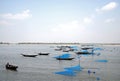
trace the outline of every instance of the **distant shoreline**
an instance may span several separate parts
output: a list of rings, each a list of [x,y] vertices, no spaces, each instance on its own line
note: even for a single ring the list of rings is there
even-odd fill
[[[6,45],[12,44],[16,44],[20,45],[27,44],[25,45],[37,44],[35,45],[40,44],[48,44],[61,45],[95,45],[93,44],[100,45],[120,45],[120,43],[45,43],[33,42],[26,42],[14,43],[2,42],[0,42],[0,44],[8,44]]]

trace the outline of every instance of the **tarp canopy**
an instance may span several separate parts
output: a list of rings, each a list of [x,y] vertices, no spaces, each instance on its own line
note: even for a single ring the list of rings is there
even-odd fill
[[[88,52],[88,50],[81,50],[81,52],[89,53]]]
[[[70,46],[70,48],[75,49],[73,50],[78,51],[79,47],[78,49],[78,46]]]
[[[76,76],[76,73],[74,71],[70,70],[64,70],[66,71],[55,72],[55,74],[58,74],[66,76]]]
[[[101,48],[95,48],[93,49],[94,51],[99,50],[104,50]]]
[[[55,58],[69,58],[70,56],[71,55],[67,53],[65,54],[64,54],[54,57]]]
[[[81,55],[84,54],[90,54],[88,55],[94,54],[94,50],[80,50],[80,52],[76,52],[76,53]]]

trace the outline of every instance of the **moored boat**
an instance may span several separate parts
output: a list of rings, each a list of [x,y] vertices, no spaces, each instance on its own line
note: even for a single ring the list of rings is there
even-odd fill
[[[55,49],[55,51],[61,51],[63,49],[57,48],[59,49]]]
[[[16,71],[18,67],[19,66],[11,65],[8,63],[5,65],[6,69],[13,70],[15,70]]]
[[[76,54],[80,55],[81,53],[81,55],[84,54],[93,54],[89,52],[76,52]]]
[[[22,56],[27,57],[36,57],[38,55],[31,55],[25,54],[21,54]]]
[[[55,58],[58,60],[71,60],[75,58],[73,58]]]
[[[38,53],[38,55],[49,55],[49,53]]]
[[[93,49],[93,47],[83,47],[80,49],[84,50]]]

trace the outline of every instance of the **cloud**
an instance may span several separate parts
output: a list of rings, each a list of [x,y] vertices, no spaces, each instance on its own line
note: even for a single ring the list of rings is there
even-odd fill
[[[10,13],[4,14],[0,14],[1,17],[5,19],[10,19],[19,20],[23,20],[28,18],[33,16],[31,15],[33,14],[31,14],[29,9],[25,10],[21,13],[14,14]]]
[[[115,21],[115,19],[111,18],[107,19],[106,18],[105,23],[110,23]]]
[[[77,28],[78,26],[78,21],[74,21],[70,22],[62,24],[57,25],[56,27],[52,29],[52,31],[57,32],[59,31],[64,32],[70,32]]]
[[[1,20],[0,22],[0,26],[9,26],[13,25],[13,24],[5,20]]]
[[[63,36],[67,38],[70,36],[73,37],[73,36],[77,36],[78,38],[78,35],[83,35],[86,31],[88,29],[86,29],[88,25],[94,24],[93,23],[93,18],[95,17],[92,16],[90,17],[86,17],[80,21],[75,20],[70,22],[59,24],[55,27],[51,29],[52,33],[57,36]]]
[[[92,30],[92,29],[87,28],[89,23],[89,27],[91,24],[91,22],[93,22],[92,18],[90,17],[91,18],[86,17],[80,21],[77,21],[77,20],[62,24],[58,24],[57,26],[53,28],[51,33],[50,38],[55,39],[62,42],[66,41],[69,42],[76,42],[74,41],[78,42],[82,42],[80,41],[84,42],[88,42],[88,40],[92,40],[90,41],[95,40],[93,38],[94,34]]]
[[[84,24],[89,24],[93,23],[93,19],[89,17],[85,17],[83,20]]]
[[[103,12],[110,11],[116,8],[118,5],[116,2],[111,2],[105,5],[100,8],[97,8],[96,11],[99,12]]]
[[[61,39],[67,40],[70,39],[70,40],[74,40],[75,39],[72,39],[76,37],[76,39],[79,38],[75,36],[79,36],[77,35],[82,33],[83,31],[84,33],[85,28],[84,30],[84,25],[83,27],[81,22],[80,24],[77,20],[75,20],[70,22],[59,24],[55,27],[50,30],[52,31],[51,34],[53,35],[50,35],[54,38],[58,37],[56,38]]]

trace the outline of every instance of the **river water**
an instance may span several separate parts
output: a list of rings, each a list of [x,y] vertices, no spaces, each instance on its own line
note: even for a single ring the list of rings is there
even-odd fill
[[[120,81],[120,46],[118,45],[94,45],[94,47],[99,47],[103,49],[104,50],[97,50],[96,53],[100,53],[100,56],[94,55],[81,56],[79,60],[77,56],[74,52],[68,52],[72,55],[70,56],[76,58],[70,61],[59,61],[52,57],[65,53],[66,52],[58,51],[53,50],[55,49],[57,45],[35,44],[37,45],[27,44],[23,44],[19,45],[17,44],[13,44],[7,45],[1,44],[0,47],[0,81]],[[80,61],[80,66],[84,68],[82,71],[78,72],[77,72],[76,76],[67,76],[63,75],[55,74],[55,72],[64,71],[64,68],[67,67],[75,66],[79,64]],[[51,53],[47,56],[38,55],[37,57],[33,58],[28,57],[24,57],[20,54],[22,53],[29,54],[36,54],[40,52],[47,52]],[[5,65],[8,61],[11,64],[19,66],[17,71],[6,70]],[[106,60],[109,62],[97,62],[94,60]],[[95,74],[91,73],[92,74],[88,74],[88,70],[89,70],[96,73]],[[81,47],[81,45],[76,45],[79,47]]]

